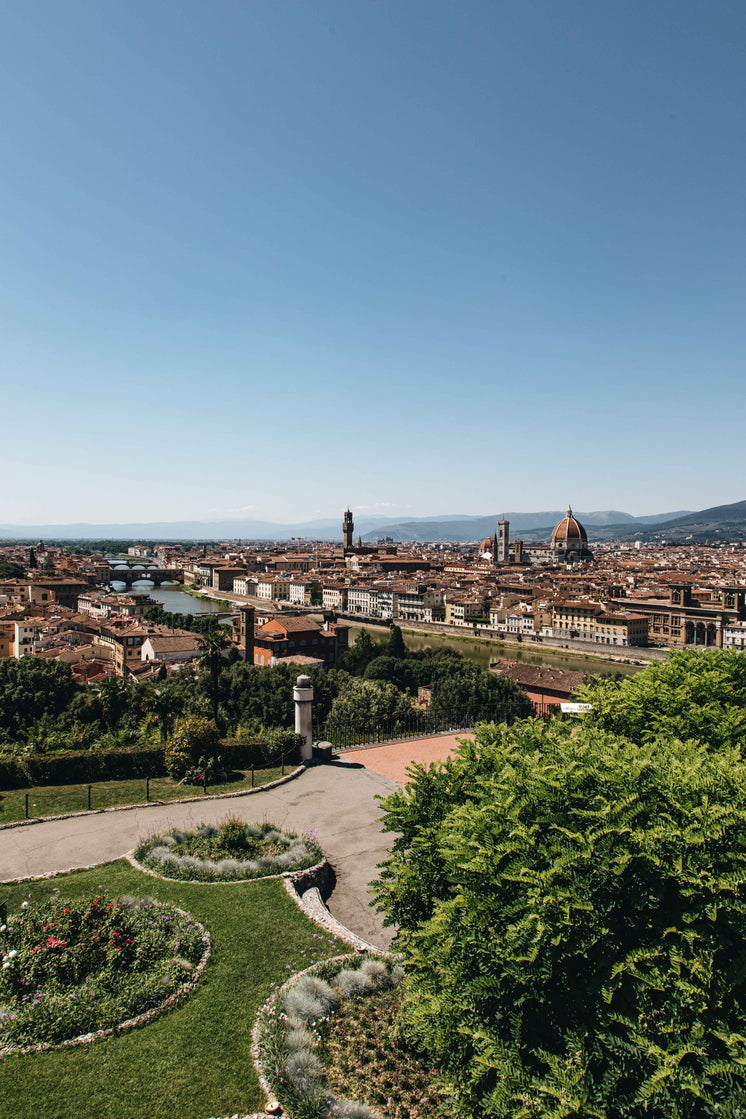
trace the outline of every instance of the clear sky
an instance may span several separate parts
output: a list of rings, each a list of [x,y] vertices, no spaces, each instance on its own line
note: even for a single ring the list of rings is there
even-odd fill
[[[577,507],[649,513],[743,500],[746,252],[746,5],[740,0],[373,0],[64,0],[0,3],[0,461],[0,524],[256,517],[279,521],[339,514],[346,506],[393,516]]]

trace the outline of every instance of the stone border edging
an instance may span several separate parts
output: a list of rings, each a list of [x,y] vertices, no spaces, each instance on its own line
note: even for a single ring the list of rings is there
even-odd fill
[[[254,878],[234,879],[225,879],[213,881],[206,881],[187,879],[178,879],[168,878],[145,866],[135,859],[134,849],[123,856],[133,868],[158,880],[173,883],[195,886],[215,886],[247,884],[271,880],[291,879],[295,876],[300,876],[323,871],[325,877],[327,872],[331,869],[325,857],[317,865],[297,871],[287,871],[277,874],[258,876]]]
[[[171,801],[150,801],[124,805],[117,805],[94,809],[65,813],[49,816],[43,816],[0,824],[0,831],[3,830],[53,821],[84,817],[133,809],[163,807],[169,805],[173,805],[231,799],[256,794],[282,785],[296,778],[308,768],[304,765],[300,765],[289,774],[260,786],[235,792],[179,798]]]
[[[285,887],[292,899],[312,921],[339,939],[344,940],[359,952],[372,952],[378,954],[384,954],[386,950],[367,942],[353,933],[338,921],[331,913],[322,898],[318,887],[314,886],[299,894],[292,883],[286,879]]]
[[[202,975],[211,955],[211,942],[209,932],[200,922],[194,922],[202,933],[202,939],[205,946],[203,954],[192,977],[181,985],[159,1005],[134,1017],[109,1028],[96,1031],[56,1043],[42,1043],[32,1046],[7,1046],[0,1049],[0,1060],[7,1056],[41,1052],[87,1045],[110,1036],[117,1036],[121,1033],[150,1023],[158,1018],[183,997],[192,992]],[[177,906],[176,911],[185,916],[191,916]]]

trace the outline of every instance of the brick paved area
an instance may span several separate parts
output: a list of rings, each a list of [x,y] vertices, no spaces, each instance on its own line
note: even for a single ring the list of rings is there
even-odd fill
[[[371,771],[403,785],[407,783],[407,768],[414,762],[425,764],[447,758],[455,748],[458,739],[473,737],[469,731],[463,731],[455,734],[441,735],[430,738],[412,739],[396,743],[355,749],[341,753],[341,757],[359,764]]]

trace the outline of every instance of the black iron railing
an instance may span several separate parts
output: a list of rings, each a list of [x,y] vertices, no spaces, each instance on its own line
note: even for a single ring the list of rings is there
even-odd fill
[[[463,731],[473,729],[479,722],[512,722],[512,714],[501,704],[477,704],[468,706],[425,709],[400,718],[372,722],[336,723],[330,720],[323,726],[323,737],[337,748],[344,749],[408,738],[425,737],[442,733]]]

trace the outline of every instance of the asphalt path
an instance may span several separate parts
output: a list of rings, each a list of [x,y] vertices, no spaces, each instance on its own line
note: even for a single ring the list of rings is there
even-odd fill
[[[62,872],[116,860],[134,848],[141,838],[170,826],[191,826],[203,821],[215,822],[230,813],[246,821],[269,820],[294,832],[309,829],[316,835],[335,872],[336,882],[326,904],[336,919],[366,941],[387,948],[393,933],[383,927],[381,916],[370,905],[369,885],[376,876],[376,867],[388,852],[391,836],[382,832],[380,798],[399,788],[391,779],[362,767],[362,757],[314,767],[288,783],[244,796],[144,806],[56,819],[0,830],[0,880]]]

